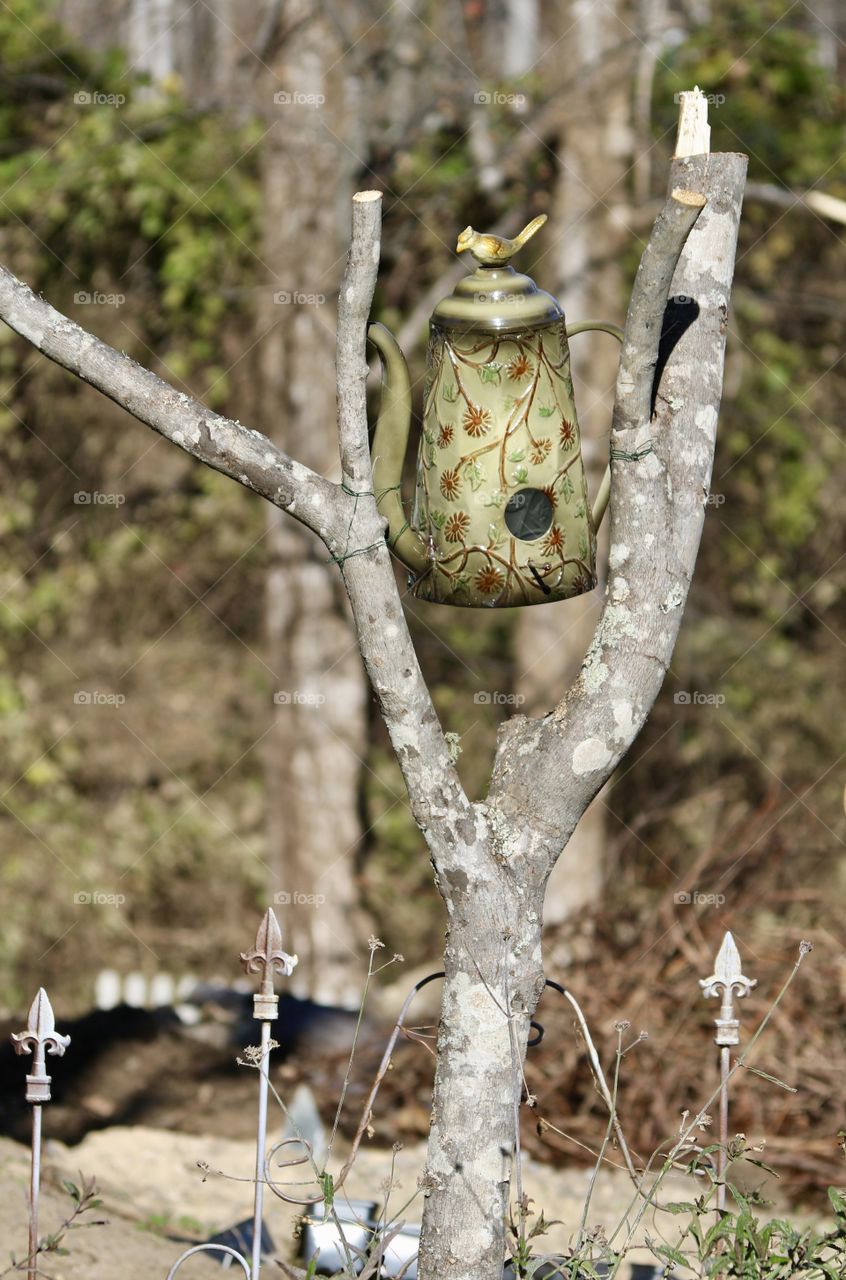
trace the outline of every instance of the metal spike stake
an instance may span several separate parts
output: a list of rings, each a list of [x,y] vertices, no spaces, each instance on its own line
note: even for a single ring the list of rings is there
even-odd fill
[[[254,950],[240,954],[240,959],[247,974],[262,973],[260,991],[253,998],[254,1008],[253,1017],[261,1021],[261,1039],[259,1063],[259,1109],[257,1130],[254,1223],[250,1280],[259,1280],[260,1275],[268,1092],[269,1085],[268,1064],[271,1024],[278,1016],[278,998],[274,990],[274,972],[290,976],[298,960],[297,956],[289,956],[281,949],[282,939],[280,927],[272,909],[268,909],[258,930]]]
[[[56,1031],[54,1015],[49,999],[44,989],[40,988],[30,1008],[26,1030],[11,1035],[15,1052],[20,1055],[29,1054],[33,1055],[32,1072],[26,1076],[26,1101],[32,1104],[31,1173],[29,1207],[29,1249],[27,1274],[28,1280],[37,1280],[38,1224],[40,1189],[41,1139],[41,1106],[51,1100],[51,1076],[47,1073],[45,1054],[63,1056],[71,1038]]]
[[[727,1161],[730,1047],[739,1044],[739,1019],[735,1017],[734,996],[745,998],[757,984],[757,980],[751,980],[742,974],[741,958],[731,932],[726,932],[715,961],[713,974],[700,982],[704,997],[722,997],[719,1015],[715,1020],[715,1043],[720,1049],[719,1137],[717,1207],[721,1211],[725,1209],[726,1194],[725,1181]]]

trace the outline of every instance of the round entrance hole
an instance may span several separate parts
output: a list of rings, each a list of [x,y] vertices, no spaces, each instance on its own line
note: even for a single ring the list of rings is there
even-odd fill
[[[509,499],[504,511],[504,517],[507,528],[514,537],[524,541],[533,541],[545,535],[549,530],[553,522],[554,512],[553,504],[548,495],[540,489],[526,488],[514,493]]]

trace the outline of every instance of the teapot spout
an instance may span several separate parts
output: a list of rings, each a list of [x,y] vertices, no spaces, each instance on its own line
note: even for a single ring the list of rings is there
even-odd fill
[[[383,324],[375,323],[368,327],[368,339],[379,352],[383,374],[380,409],[372,441],[372,463],[373,485],[378,509],[388,522],[388,544],[399,559],[416,575],[422,574],[429,566],[420,538],[409,526],[402,504],[401,481],[411,422],[411,388],[408,368],[403,353],[390,331]]]

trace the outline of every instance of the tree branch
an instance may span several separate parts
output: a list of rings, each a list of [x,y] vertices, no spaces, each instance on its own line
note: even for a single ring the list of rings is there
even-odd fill
[[[367,372],[366,332],[379,263],[381,200],[379,192],[362,192],[353,197],[352,237],[344,279],[341,286],[337,338],[337,383],[339,443],[346,486],[355,493],[352,514],[340,552],[336,555],[353,610],[361,652],[405,780],[414,817],[426,839],[437,871],[447,876],[467,861],[468,853],[480,840],[484,824],[464,793],[415,652],[397,588],[392,562],[384,535],[385,521],[378,511],[373,490],[365,389]]]
[[[190,455],[235,480],[287,511],[329,543],[339,538],[351,505],[337,486],[292,459],[260,433],[213,412],[114,349],[60,313],[0,265],[0,316],[13,330],[33,344],[41,353],[94,387]]]
[[[488,802],[506,818],[509,832],[522,832],[539,875],[547,875],[584,811],[638,735],[657,696],[672,655],[696,559],[710,479],[722,382],[727,316],[746,166],[743,155],[692,156],[673,161],[670,184],[674,192],[660,216],[639,270],[627,318],[612,432],[611,546],[604,609],[577,682],[545,719],[512,718],[502,729]],[[679,249],[700,210],[677,190],[702,192],[708,201],[673,273]],[[670,277],[674,301],[664,309]]]

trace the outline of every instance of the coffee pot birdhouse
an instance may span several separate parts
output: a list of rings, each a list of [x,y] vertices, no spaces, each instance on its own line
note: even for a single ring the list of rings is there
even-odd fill
[[[611,477],[607,473],[592,507],[589,500],[572,386],[568,337],[591,328],[623,336],[615,326],[591,322],[568,327],[560,303],[509,264],[512,256],[546,221],[545,215],[534,219],[513,241],[465,229],[456,249],[470,252],[478,264],[435,309],[431,317],[424,386],[422,427],[412,514],[405,516],[400,486],[411,421],[411,386],[407,365],[398,344],[384,325],[372,324],[368,337],[379,352],[383,368],[382,399],[372,445],[374,490],[381,513],[387,518],[390,547],[409,569],[412,594],[430,602],[472,607],[510,607],[555,601],[579,595],[596,586],[596,530],[607,505]]]

